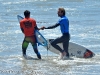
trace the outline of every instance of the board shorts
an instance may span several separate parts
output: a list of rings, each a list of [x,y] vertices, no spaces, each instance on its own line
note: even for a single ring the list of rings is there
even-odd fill
[[[30,42],[32,45],[32,46],[36,47],[35,46],[37,42],[36,41],[36,37],[34,36],[25,36],[23,42],[23,48],[26,48]]]

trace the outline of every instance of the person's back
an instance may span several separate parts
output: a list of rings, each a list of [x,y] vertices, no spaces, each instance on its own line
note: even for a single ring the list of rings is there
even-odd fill
[[[30,18],[23,18],[25,19],[21,20],[20,25],[22,26],[20,27],[24,29],[24,32],[25,36],[33,36],[34,34],[34,30],[36,29],[34,29],[36,25],[36,21],[34,19]]]
[[[66,16],[62,16],[58,23],[60,24],[60,26],[62,34],[65,33],[69,33],[69,21],[67,17]]]

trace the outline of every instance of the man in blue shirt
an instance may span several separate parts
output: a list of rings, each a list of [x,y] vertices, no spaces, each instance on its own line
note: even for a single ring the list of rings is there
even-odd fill
[[[62,36],[52,41],[51,44],[52,46],[61,52],[61,55],[59,59],[64,59],[69,58],[69,54],[68,49],[70,36],[69,31],[69,21],[67,17],[65,15],[65,9],[63,8],[59,8],[58,11],[58,15],[60,18],[58,22],[58,23],[55,24],[55,25],[47,27],[42,27],[42,29],[52,29],[57,27],[60,26],[60,29],[62,33]],[[65,50],[62,50],[57,44],[59,43],[63,43],[63,49]]]

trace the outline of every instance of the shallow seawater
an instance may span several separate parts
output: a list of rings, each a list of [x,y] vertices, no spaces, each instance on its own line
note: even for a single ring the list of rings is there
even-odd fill
[[[100,25],[99,27],[100,22],[99,17],[100,19],[100,13],[99,15],[100,9],[99,10],[100,5],[100,1],[98,0],[53,0],[22,0],[24,1],[18,0],[0,0],[0,9],[1,7],[0,14],[0,60],[0,75],[99,75],[100,73],[100,48],[99,43],[100,45]],[[95,56],[92,58],[87,59],[81,58],[72,57],[72,59],[68,60],[58,60],[58,55],[55,54],[46,50],[44,47],[40,46],[38,46],[38,48],[42,56],[42,60],[38,60],[32,48],[31,44],[30,43],[27,50],[27,54],[29,57],[28,59],[24,59],[22,56],[22,53],[21,46],[24,36],[21,31],[19,25],[17,18],[17,15],[20,15],[24,17],[23,13],[26,9],[31,11],[31,17],[35,19],[36,19],[38,28],[39,27],[44,26],[48,27],[47,26],[53,25],[57,22],[59,18],[57,15],[57,9],[60,7],[64,7],[66,11],[66,15],[69,19],[70,23],[70,28],[71,40],[69,41],[76,43],[85,47],[89,49],[95,53]],[[46,39],[55,38],[61,36],[61,33],[58,26],[58,28],[48,30],[40,31]]]
[[[84,74],[89,75],[99,75],[99,70],[100,64],[99,66],[100,62],[97,60],[100,60],[100,58],[97,59],[98,56],[97,55],[95,59],[95,57],[90,59],[75,58],[75,57],[70,60],[58,60],[56,56],[47,56],[49,57],[44,56],[43,55],[42,60],[38,60],[37,58],[33,58],[33,57],[27,59],[27,60],[20,56],[14,57],[16,56],[8,56],[10,57],[6,57],[0,58],[2,63],[2,65],[0,65],[1,66],[3,66],[0,69],[0,73],[3,75],[9,74],[12,75],[41,75],[39,74],[44,75],[81,75],[79,74],[84,75]]]

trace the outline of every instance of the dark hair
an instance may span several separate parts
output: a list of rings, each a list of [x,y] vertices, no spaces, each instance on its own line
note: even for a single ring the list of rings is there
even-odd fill
[[[26,10],[24,12],[24,16],[27,17],[30,15],[30,11]]]
[[[59,8],[59,9],[63,14],[64,17],[66,13],[64,8]]]

